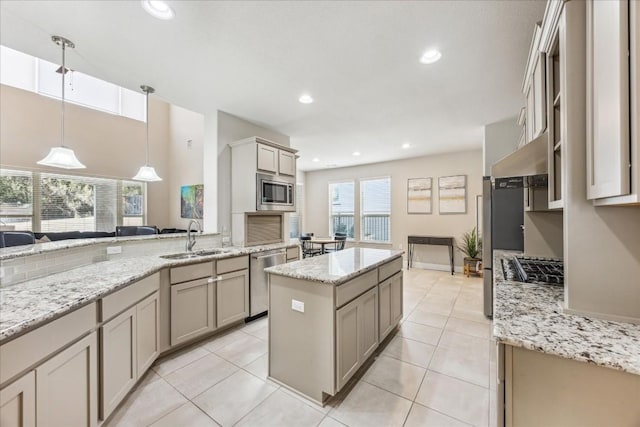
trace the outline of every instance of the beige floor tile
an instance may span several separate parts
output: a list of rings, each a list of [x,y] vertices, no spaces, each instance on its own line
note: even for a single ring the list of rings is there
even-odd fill
[[[414,399],[422,382],[426,369],[386,356],[379,356],[363,377],[362,380],[410,400]]]
[[[152,424],[150,427],[175,427],[179,426],[200,427],[215,427],[219,425],[198,408],[192,402],[188,402],[177,409],[166,415],[158,421]]]
[[[445,330],[457,332],[485,339],[489,339],[491,335],[491,327],[488,323],[483,323],[451,317],[448,321],[446,327],[445,325]]]
[[[399,359],[399,360],[426,368],[428,367],[436,347],[432,345],[427,344],[417,341],[399,336],[395,336],[389,343],[384,350],[382,354]]]
[[[265,326],[261,328],[256,330],[248,331],[244,331],[254,337],[255,337],[264,341],[268,341],[268,328],[269,327]]]
[[[328,416],[325,416],[325,417],[322,421],[318,426],[319,427],[345,427],[344,424],[343,424],[332,418]]]
[[[433,356],[429,368],[430,370],[451,376],[487,388],[489,387],[489,366],[487,358],[479,358],[478,355],[471,351],[466,351],[455,349],[454,350],[438,347]]]
[[[242,337],[230,344],[215,351],[216,354],[238,366],[245,366],[254,361],[268,351],[268,343],[245,333],[245,337]]]
[[[440,339],[438,346],[444,348],[463,351],[465,354],[469,354],[480,359],[488,361],[490,360],[490,340],[471,336],[455,332],[449,331],[445,329]]]
[[[252,321],[246,324],[242,327],[241,331],[252,334],[251,333],[268,326],[268,317],[262,317],[262,318],[255,320]]]
[[[453,308],[453,304],[445,304],[429,301],[427,296],[423,301],[416,306],[416,309],[423,311],[430,312],[447,316],[449,316]]]
[[[489,389],[471,384],[467,382],[434,372],[428,371],[416,398],[416,402],[449,416],[473,425],[482,426],[488,426],[489,394]]]
[[[153,367],[153,370],[160,375],[164,376],[174,371],[187,365],[192,362],[210,354],[208,351],[200,347],[188,347],[188,348],[169,355],[156,361]]]
[[[268,352],[242,368],[249,372],[257,377],[261,379],[266,380],[268,375]]]
[[[490,392],[489,403],[489,426],[491,427],[495,427],[498,425],[497,420],[497,404],[496,400],[497,396],[495,390]]]
[[[431,409],[425,407],[414,402],[404,427],[466,427],[470,425],[455,419]]]
[[[148,374],[131,394],[127,398],[123,406],[118,409],[109,422],[103,425],[113,427],[145,426],[155,422],[187,402],[187,399],[172,387],[163,379],[155,373]]]
[[[464,308],[461,308],[455,305],[450,315],[456,318],[470,320],[482,323],[490,324],[491,320],[484,315],[483,308],[479,310],[472,310]]]
[[[256,407],[272,393],[276,391],[277,387],[269,384],[242,370],[240,370],[198,396],[193,401],[197,406],[203,410],[220,425],[230,427]]]
[[[419,309],[415,309],[407,319],[412,322],[430,326],[442,329],[446,325],[448,318],[447,316],[435,313],[427,312],[423,311]]]
[[[202,347],[209,351],[213,353],[225,346],[230,344],[248,335],[241,330],[236,328],[233,328],[226,332],[214,336],[202,344]]]
[[[279,390],[273,393],[257,407],[235,425],[241,427],[253,427],[257,426],[264,427],[273,427],[296,426],[296,427],[317,426],[324,417],[322,412],[302,403],[301,401]]]
[[[188,398],[191,399],[232,374],[240,368],[214,354],[209,355],[173,372],[165,377],[167,381]]]
[[[406,418],[411,406],[411,401],[398,396],[362,381],[360,381],[346,397],[329,415],[344,424],[350,427],[395,426],[401,426]]]
[[[415,323],[408,321],[404,321],[400,327],[398,334],[403,337],[416,340],[428,344],[437,345],[439,339],[442,332],[442,329],[432,327]]]

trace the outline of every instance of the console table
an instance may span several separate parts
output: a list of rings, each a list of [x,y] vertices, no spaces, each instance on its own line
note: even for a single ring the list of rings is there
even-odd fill
[[[452,237],[421,236],[413,236],[409,235],[408,238],[408,269],[410,269],[412,265],[412,261],[414,250],[414,245],[418,244],[425,245],[437,245],[448,246],[450,260],[451,274],[454,275],[454,261],[453,252],[454,238]]]

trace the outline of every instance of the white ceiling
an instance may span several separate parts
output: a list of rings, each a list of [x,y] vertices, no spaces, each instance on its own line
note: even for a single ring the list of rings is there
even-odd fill
[[[482,147],[483,125],[516,115],[524,101],[520,89],[534,23],[542,19],[546,1],[308,1],[290,2],[260,1],[168,1],[177,14],[173,21],[161,21],[146,14],[138,1],[0,1],[0,44],[55,62],[60,62],[60,49],[49,40],[54,33],[71,39],[77,46],[67,54],[69,67],[137,91],[140,83],[154,86],[156,95],[169,102],[202,113],[222,110],[291,136],[292,146],[300,150],[299,166],[304,170],[320,169],[329,164],[344,166]],[[418,63],[422,52],[434,46],[442,52],[442,60],[430,66]],[[296,100],[305,91],[315,98],[314,104],[302,105]],[[400,148],[405,141],[413,145],[408,150]],[[351,153],[357,150],[363,154],[355,158]]]

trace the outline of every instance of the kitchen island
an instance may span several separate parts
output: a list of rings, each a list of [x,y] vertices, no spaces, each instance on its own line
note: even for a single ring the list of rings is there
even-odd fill
[[[378,346],[396,327],[402,316],[402,251],[362,248],[353,248],[268,268],[270,286],[269,309],[269,378],[321,405],[343,388],[346,384],[376,350]]]
[[[563,312],[564,292],[563,287],[521,283],[504,274],[503,264],[519,253],[494,251],[494,305],[493,334],[498,342],[498,425],[516,426],[537,425],[580,426],[593,425],[640,426],[640,325],[611,321],[575,315]]]

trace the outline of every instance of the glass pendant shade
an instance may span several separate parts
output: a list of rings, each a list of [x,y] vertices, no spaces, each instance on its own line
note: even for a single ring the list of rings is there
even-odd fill
[[[141,86],[142,91],[146,94],[146,113],[145,117],[146,121],[146,144],[145,148],[146,158],[146,164],[140,168],[137,174],[132,178],[133,180],[150,182],[161,181],[163,180],[157,174],[155,170],[152,166],[149,166],[149,140],[148,121],[149,117],[148,110],[148,105],[149,93],[154,93],[155,90],[151,87],[146,85]]]
[[[68,148],[60,146],[62,147],[52,147],[48,155],[43,159],[37,162],[37,164],[54,167],[68,169],[82,169],[87,167],[79,161],[75,155],[74,151]]]
[[[77,159],[73,150],[64,146],[64,122],[65,100],[65,76],[67,70],[65,63],[65,51],[66,47],[74,48],[76,46],[69,40],[59,36],[52,36],[52,41],[62,47],[62,65],[60,69],[62,85],[61,90],[61,146],[52,148],[47,156],[36,163],[40,165],[68,169],[82,169],[87,167]]]
[[[145,165],[141,167],[136,175],[132,179],[134,180],[152,182],[158,181],[162,181],[162,178],[159,177],[153,167]]]

